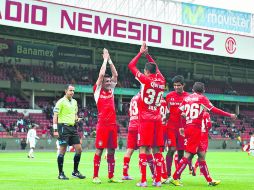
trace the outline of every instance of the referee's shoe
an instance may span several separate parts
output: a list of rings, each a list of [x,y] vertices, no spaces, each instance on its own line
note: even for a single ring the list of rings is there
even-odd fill
[[[63,180],[69,180],[69,178],[65,176],[64,172],[60,172],[62,173],[59,173],[58,179]]]
[[[72,172],[72,177],[81,179],[85,179],[87,177],[85,176],[84,176],[78,171],[74,172]]]

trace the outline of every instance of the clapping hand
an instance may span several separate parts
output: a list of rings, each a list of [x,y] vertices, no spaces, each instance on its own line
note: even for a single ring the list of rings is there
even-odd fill
[[[142,54],[146,54],[148,51],[148,47],[146,46],[146,42],[143,42],[142,47],[141,45],[140,51]]]
[[[102,55],[104,60],[109,60],[110,58],[110,56],[108,51],[105,47],[103,50],[103,54]]]

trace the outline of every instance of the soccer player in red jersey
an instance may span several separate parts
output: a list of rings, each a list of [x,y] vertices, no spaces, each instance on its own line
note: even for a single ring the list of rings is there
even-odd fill
[[[204,111],[203,116],[201,132],[201,139],[200,144],[198,148],[198,155],[200,155],[197,160],[194,167],[194,174],[196,174],[196,170],[199,165],[199,162],[205,161],[206,153],[208,149],[208,138],[209,130],[211,129],[212,125],[210,115],[207,111]]]
[[[165,145],[167,142],[167,120],[169,111],[168,108],[166,100],[162,97],[161,100],[161,104],[160,108],[161,118],[163,130],[164,147],[161,148],[161,152],[163,152],[165,147]],[[166,165],[164,157],[163,156],[162,167],[162,183],[166,181],[168,178],[167,172]]]
[[[186,118],[186,125],[184,130],[185,140],[185,154],[183,158],[179,161],[178,166],[175,172],[171,181],[174,185],[178,186],[182,186],[179,180],[181,175],[189,161],[193,158],[193,156],[197,153],[199,158],[202,158],[202,156],[198,150],[200,145],[202,124],[204,109],[206,109],[216,114],[232,118],[232,119],[236,119],[236,115],[225,112],[213,106],[206,96],[203,95],[204,91],[205,91],[204,84],[200,82],[196,82],[193,86],[193,93],[185,98],[182,103],[179,109],[182,111],[182,115]],[[199,165],[201,170],[209,185],[218,185],[220,181],[213,180],[209,175],[208,168],[206,164],[205,160],[198,159],[200,160]]]
[[[129,163],[132,155],[134,151],[138,149],[137,140],[138,142],[138,128],[140,123],[139,122],[139,109],[138,107],[140,99],[140,93],[139,93],[133,97],[130,102],[129,113],[130,119],[128,131],[127,142],[127,150],[123,160],[124,164],[123,165],[123,175],[122,180],[133,180],[133,179],[128,173],[129,167]],[[147,161],[151,171],[151,172],[154,177],[154,163],[153,156],[150,149],[147,149],[146,151]]]
[[[148,53],[146,44],[143,43],[138,54],[131,61],[128,66],[131,71],[136,78],[141,84],[141,99],[139,107],[139,115],[140,125],[138,133],[139,159],[139,165],[141,173],[141,181],[136,185],[142,187],[147,187],[146,170],[147,161],[146,150],[151,147],[152,147],[155,163],[155,168],[156,172],[155,177],[153,184],[155,186],[161,186],[161,163],[163,159],[162,155],[159,148],[163,146],[163,129],[161,123],[161,117],[159,108],[161,102],[161,98],[164,92],[165,86],[165,80],[163,76],[158,69],[157,65]],[[144,74],[140,72],[136,66],[142,54],[145,54],[148,61],[145,66]]]
[[[99,76],[93,88],[95,101],[97,106],[98,112],[98,120],[96,128],[96,139],[95,143],[96,151],[94,157],[94,168],[93,183],[98,183],[96,184],[102,183],[98,176],[101,158],[104,149],[107,148],[108,175],[109,182],[113,183],[122,182],[114,179],[115,157],[114,159],[115,150],[117,147],[117,135],[116,116],[114,100],[114,89],[117,83],[117,77],[118,75],[115,67],[112,61],[111,61],[109,53],[107,49],[103,49],[103,58],[104,60],[99,73]],[[112,77],[106,74],[105,73],[107,64],[108,62],[111,70]]]
[[[184,82],[184,77],[180,75],[176,75],[172,80],[174,89],[175,90],[167,94],[166,99],[167,104],[169,108],[169,117],[167,125],[167,133],[166,137],[169,139],[167,139],[168,151],[166,157],[167,171],[168,179],[163,183],[169,183],[171,175],[171,171],[172,163],[175,151],[177,150],[178,156],[178,162],[183,157],[184,151],[184,138],[179,132],[182,127],[183,129],[183,120],[181,116],[181,114],[178,110],[178,108],[181,104],[184,98],[188,96],[190,94],[184,91],[185,80]]]
[[[131,157],[134,151],[134,150],[138,149],[137,143],[138,129],[139,123],[139,119],[138,115],[139,113],[138,106],[140,99],[140,93],[139,93],[133,97],[130,102],[129,113],[130,118],[128,130],[127,143],[127,150],[124,157],[123,171],[123,175],[122,179],[125,180],[133,180],[133,178],[128,174],[129,164]]]

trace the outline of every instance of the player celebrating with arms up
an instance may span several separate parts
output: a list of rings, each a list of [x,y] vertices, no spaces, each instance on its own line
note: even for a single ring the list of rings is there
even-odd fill
[[[115,179],[114,180],[115,157],[114,158],[115,152],[116,147],[117,149],[117,135],[116,116],[114,100],[114,89],[117,83],[117,77],[118,75],[115,67],[110,57],[108,50],[104,48],[102,56],[104,60],[99,73],[99,76],[93,88],[94,94],[94,98],[97,106],[98,112],[98,120],[96,128],[96,140],[95,144],[96,150],[94,157],[94,168],[93,183],[98,184],[102,183],[98,176],[101,158],[104,149],[107,148],[108,175],[109,180],[107,181],[110,183],[114,183],[123,182]],[[111,70],[112,77],[106,74],[105,73],[107,64],[108,62]]]
[[[139,109],[140,113],[139,115],[140,123],[138,138],[139,151],[139,165],[141,173],[141,181],[136,185],[140,187],[147,187],[146,170],[147,160],[146,151],[152,146],[155,162],[155,167],[156,173],[155,178],[153,184],[155,186],[161,186],[161,167],[163,159],[162,155],[159,148],[163,146],[163,130],[161,122],[160,108],[161,98],[164,92],[165,86],[165,80],[163,76],[160,72],[156,64],[150,56],[146,47],[146,43],[143,43],[137,56],[132,59],[128,66],[131,71],[136,78],[141,84],[141,97]],[[140,72],[136,66],[142,54],[145,54],[149,62],[145,64],[144,74]]]

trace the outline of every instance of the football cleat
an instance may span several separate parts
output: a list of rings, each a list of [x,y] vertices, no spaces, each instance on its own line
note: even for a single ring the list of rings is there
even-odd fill
[[[101,184],[101,179],[100,181],[99,177],[95,177],[95,179],[94,177],[92,182],[95,184]]]
[[[160,182],[155,182],[155,181],[151,184],[156,187],[161,187],[161,182],[159,181]]]
[[[72,172],[72,177],[81,179],[85,179],[87,177],[85,176],[84,176],[78,171],[74,172]]]
[[[61,172],[58,177],[58,179],[63,180],[69,180],[69,178],[65,176],[64,172]]]
[[[136,185],[136,186],[141,187],[147,187],[147,182],[145,181],[146,182],[141,183],[143,182],[138,182]]]
[[[122,180],[133,180],[134,178],[130,176],[124,176],[123,175]]]
[[[211,186],[218,186],[216,185],[220,184],[221,181],[219,180],[213,180],[210,182],[208,182],[208,185]]]
[[[170,182],[171,183],[176,186],[183,186],[183,185],[179,179],[175,180],[172,178]]]
[[[123,181],[121,180],[117,180],[113,178],[115,177],[111,178],[108,180],[108,183],[123,183]]]

